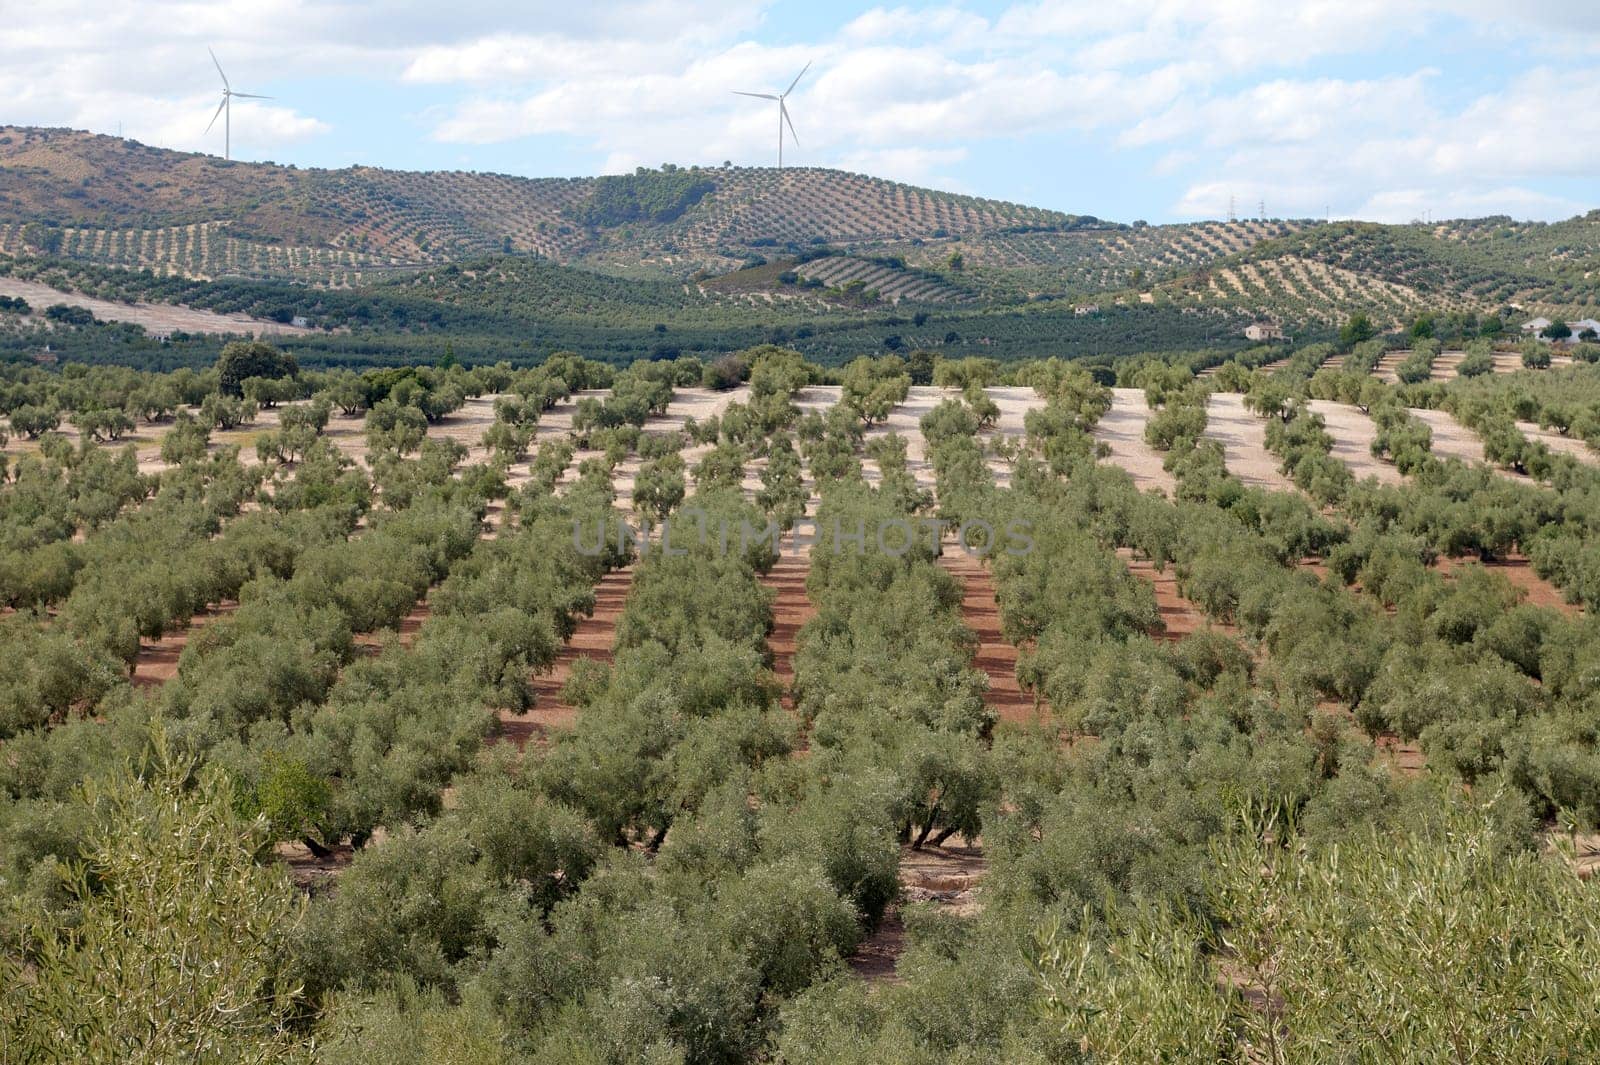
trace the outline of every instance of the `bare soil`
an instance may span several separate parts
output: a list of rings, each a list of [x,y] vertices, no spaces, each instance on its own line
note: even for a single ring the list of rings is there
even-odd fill
[[[999,436],[1013,442],[1025,435],[1025,419],[1028,411],[1042,407],[1045,402],[1031,387],[992,387],[985,390],[987,396],[995,402],[1001,413],[996,425],[988,432],[992,436]],[[1011,472],[1009,464],[998,458],[990,456],[989,465],[998,486],[1009,487]]]
[[[1211,628],[1231,634],[1237,634],[1235,626],[1211,621],[1202,609],[1180,593],[1174,568],[1169,565],[1162,571],[1158,571],[1151,560],[1137,555],[1130,549],[1122,548],[1116,552],[1132,574],[1144,580],[1153,587],[1163,627],[1162,631],[1151,635],[1165,640],[1175,642],[1204,629]]]
[[[1439,457],[1452,457],[1469,464],[1487,465],[1483,444],[1475,432],[1459,423],[1447,412],[1441,410],[1411,409],[1409,413],[1429,426],[1433,434],[1432,452]],[[1527,482],[1532,481],[1527,475],[1495,466],[1496,473],[1511,479]]]
[[[89,309],[97,319],[137,324],[154,334],[165,334],[180,330],[185,332],[247,334],[258,336],[284,336],[311,333],[312,329],[263,320],[240,314],[225,314],[173,304],[121,303],[101,299],[74,292],[62,292],[41,283],[0,276],[0,294],[26,299],[37,316],[51,305],[64,304]]]
[[[888,417],[868,428],[864,438],[864,444],[895,432],[907,441],[907,469],[921,488],[932,490],[935,483],[934,472],[926,454],[925,442],[920,430],[920,420],[946,398],[957,393],[929,386],[912,386],[905,401],[892,409]],[[870,484],[878,483],[879,473],[874,462],[866,460],[863,473]]]
[[[982,561],[964,552],[957,545],[948,545],[939,561],[941,566],[961,581],[963,586],[962,617],[965,625],[977,634],[980,643],[972,664],[984,672],[990,681],[985,701],[1001,720],[1029,724],[1048,718],[1048,709],[1035,706],[1034,697],[1022,689],[1016,678],[1017,649],[1003,637],[992,575]]]
[[[1323,400],[1311,400],[1308,404],[1309,409],[1323,417],[1328,432],[1333,438],[1332,456],[1344,462],[1358,480],[1373,476],[1382,484],[1400,484],[1403,479],[1395,467],[1374,457],[1370,449],[1378,431],[1369,416],[1353,405]]]
[[[503,710],[499,716],[503,741],[515,744],[519,750],[530,742],[547,743],[552,731],[570,727],[576,718],[577,710],[562,698],[560,690],[570,676],[574,663],[582,658],[606,662],[611,660],[615,629],[631,585],[633,570],[629,567],[607,573],[596,587],[596,606],[592,615],[580,621],[572,637],[558,653],[552,671],[532,677],[535,705],[523,715]]]
[[[1485,563],[1475,559],[1440,558],[1436,567],[1447,576],[1454,576],[1466,565],[1479,565],[1506,578],[1509,583],[1524,593],[1524,601],[1532,605],[1555,609],[1570,617],[1582,615],[1582,606],[1568,602],[1558,588],[1537,574],[1527,558],[1519,554]]]
[[[142,639],[130,680],[135,687],[150,688],[159,686],[176,676],[180,657],[194,631],[198,628],[235,611],[239,603],[234,600],[227,600],[204,609],[192,617],[188,624],[155,640]]]
[[[904,948],[905,933],[901,913],[902,906],[915,903],[930,903],[960,916],[973,916],[980,908],[978,892],[988,866],[980,845],[947,845],[942,847],[928,846],[918,849],[902,846],[899,869],[900,897],[888,907],[878,926],[849,959],[851,970],[871,984],[898,983],[897,962]]]
[[[1139,491],[1155,489],[1170,496],[1176,492],[1175,478],[1163,468],[1163,457],[1145,442],[1144,432],[1151,415],[1143,389],[1114,388],[1112,405],[1095,426],[1092,434],[1095,440],[1107,444],[1111,452],[1108,461],[1128,472]]]
[[[1247,486],[1272,490],[1295,492],[1299,490],[1280,472],[1277,458],[1267,450],[1265,440],[1265,422],[1244,406],[1244,396],[1235,393],[1217,392],[1208,397],[1208,422],[1204,437],[1223,444],[1225,462],[1227,470]]]
[[[792,711],[795,706],[792,689],[795,676],[793,659],[797,649],[797,636],[801,627],[818,612],[806,593],[806,579],[809,572],[809,558],[786,550],[772,569],[762,577],[762,583],[777,593],[773,605],[774,627],[767,641],[773,660],[773,671],[785,689],[782,698],[784,707]]]
[[[1564,454],[1591,465],[1600,464],[1600,453],[1590,446],[1585,440],[1542,428],[1535,423],[1518,421],[1516,425],[1529,440],[1544,443],[1553,453]]]

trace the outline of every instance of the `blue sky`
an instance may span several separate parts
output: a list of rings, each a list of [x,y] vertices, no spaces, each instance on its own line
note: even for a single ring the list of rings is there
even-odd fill
[[[1386,221],[1495,214],[1552,220],[1600,206],[1600,23],[1589,0],[1149,0],[890,5],[627,0],[588,6],[539,0],[514,8],[486,2],[223,0],[201,7],[188,0],[61,0],[42,9],[8,11],[0,48],[0,121],[116,131],[165,147],[221,153],[220,127],[204,135],[219,85],[205,48],[215,47],[237,89],[274,96],[234,107],[234,156],[310,166],[376,165],[412,169],[478,169],[533,176],[581,175],[662,163],[770,165],[776,152],[772,106],[731,90],[773,91],[813,64],[789,101],[800,143],[786,147],[787,162],[839,167],[933,186],[1121,220],[1171,221],[1223,216],[1231,198],[1242,215],[1354,217]]]

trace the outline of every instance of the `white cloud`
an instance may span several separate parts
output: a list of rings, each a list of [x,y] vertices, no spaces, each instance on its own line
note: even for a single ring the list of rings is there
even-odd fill
[[[841,169],[957,192],[973,192],[965,184],[947,175],[945,169],[964,161],[970,155],[965,148],[933,149],[907,148],[865,150],[844,156],[838,161]]]
[[[1167,120],[1149,139],[1188,143],[1199,140],[1227,151],[1207,176],[1195,179],[1174,208],[1180,216],[1217,215],[1230,192],[1253,200],[1264,195],[1283,214],[1320,215],[1327,204],[1338,214],[1389,221],[1472,213],[1521,213],[1549,219],[1592,207],[1535,189],[1537,180],[1554,176],[1581,177],[1600,169],[1600,115],[1579,103],[1600,93],[1600,72],[1569,73],[1540,69],[1519,76],[1504,91],[1484,95],[1451,112],[1428,101],[1425,77],[1362,83],[1262,86]],[[1244,136],[1202,131],[1208,122],[1237,110],[1253,119]]]
[[[764,4],[727,5],[706,0],[610,0],[602,4],[558,3],[546,0],[511,7],[486,0],[319,3],[314,0],[220,0],[200,6],[186,0],[130,0],[114,5],[98,0],[58,0],[48,4],[7,6],[0,42],[0,99],[7,103],[1,122],[115,130],[120,122],[127,135],[170,147],[195,150],[212,144],[201,132],[214,105],[202,102],[218,82],[205,48],[214,46],[236,88],[259,91],[265,84],[332,75],[386,81],[398,78],[424,83],[488,80],[496,64],[513,86],[538,78],[577,76],[605,64],[638,70],[658,54],[662,65],[677,70],[691,46],[723,41],[758,24]],[[329,131],[330,123],[315,116],[317,99],[292,100],[286,91],[278,102],[235,109],[236,142],[263,152]],[[659,47],[670,40],[677,52]]]
[[[1563,217],[1577,214],[1589,206],[1524,187],[1512,186],[1473,188],[1431,186],[1424,188],[1394,188],[1377,192],[1350,212],[1355,217],[1374,221],[1403,222],[1424,218],[1478,217],[1505,214],[1520,217]]]

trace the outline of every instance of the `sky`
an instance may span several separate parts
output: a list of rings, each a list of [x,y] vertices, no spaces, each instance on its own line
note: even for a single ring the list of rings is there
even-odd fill
[[[477,0],[210,0],[0,0],[0,124],[62,126],[123,135],[162,147],[222,154],[221,122],[205,133],[222,87],[206,48],[214,48],[236,90],[272,96],[233,106],[233,157],[326,168],[362,164],[416,170],[466,169],[542,177],[627,172],[641,165],[773,165],[777,149],[775,105],[733,91],[779,92],[810,63],[788,102],[798,141],[786,144],[785,163],[831,167],[1119,221],[1167,222],[1239,216],[1356,218],[1390,222],[1499,214],[1553,221],[1600,206],[1600,29],[1593,0],[1041,0],[869,7],[835,2],[672,0],[494,3]]]

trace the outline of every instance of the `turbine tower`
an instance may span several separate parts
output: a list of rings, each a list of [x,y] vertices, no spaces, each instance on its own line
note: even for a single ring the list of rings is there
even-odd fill
[[[786,122],[791,136],[798,147],[798,138],[786,108],[785,99],[794,89],[809,68],[809,61],[787,89],[780,94],[735,91],[735,94],[776,101],[778,105],[778,169],[783,169],[784,126]]]
[[[217,117],[224,117],[225,127],[225,160],[231,159],[231,99],[235,97],[253,99],[271,99],[271,97],[233,91],[213,51],[208,47],[208,51],[223,83],[222,99],[216,112],[206,128],[207,134],[214,125]]]

